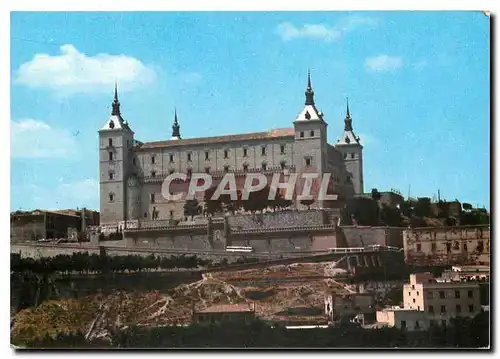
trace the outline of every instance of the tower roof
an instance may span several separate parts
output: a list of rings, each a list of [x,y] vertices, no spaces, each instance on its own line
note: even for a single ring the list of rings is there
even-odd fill
[[[340,137],[339,138],[336,145],[361,145],[359,136],[356,135],[353,130],[352,123],[352,119],[350,113],[348,98],[346,100],[347,103],[346,108],[346,115],[344,121],[344,131]]]
[[[178,121],[176,109],[175,107],[174,112],[174,123],[172,127],[172,140],[180,140],[181,138],[180,131],[180,127]]]
[[[124,129],[131,130],[127,122],[122,118],[120,108],[120,103],[118,99],[117,83],[115,81],[114,96],[112,103],[112,109],[110,117],[101,130],[117,130]]]
[[[307,88],[306,87],[305,98],[306,96],[305,106],[298,116],[295,121],[311,121],[318,120],[323,121],[323,113],[316,108],[314,101],[314,92],[312,89],[310,71],[308,71]]]

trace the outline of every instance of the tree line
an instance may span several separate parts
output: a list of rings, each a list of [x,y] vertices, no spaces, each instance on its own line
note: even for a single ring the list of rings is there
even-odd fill
[[[166,257],[155,256],[154,254],[146,256],[135,255],[117,256],[108,256],[85,252],[77,252],[70,255],[66,255],[60,254],[54,257],[44,257],[36,259],[30,258],[22,258],[17,254],[11,254],[11,272],[17,273],[30,272],[42,274],[50,274],[55,273],[70,274],[75,273],[86,274],[112,272],[119,273],[174,269],[194,269],[202,267],[207,268],[219,266],[225,266],[229,264],[227,258],[223,258],[218,261],[204,259],[195,255],[189,255],[183,254]],[[233,263],[240,264],[249,263],[258,261],[258,258],[237,258]]]
[[[259,320],[247,324],[233,321],[207,326],[196,325],[187,327],[140,327],[134,326],[119,330],[111,330],[110,341],[99,340],[87,342],[83,332],[60,334],[54,337],[47,336],[35,339],[22,331],[17,338],[12,338],[13,343],[31,348],[179,348],[193,347],[256,348],[458,348],[486,348],[490,345],[489,334],[490,322],[489,313],[483,312],[472,318],[454,318],[447,327],[431,326],[428,330],[409,332],[395,328],[364,329],[353,324],[345,323],[336,327],[298,330],[288,330],[279,324],[272,326]]]

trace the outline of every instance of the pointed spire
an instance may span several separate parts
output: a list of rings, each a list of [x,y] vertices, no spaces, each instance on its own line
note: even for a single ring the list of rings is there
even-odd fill
[[[344,130],[347,131],[353,131],[352,124],[352,120],[350,114],[348,98],[346,98],[347,106],[346,112],[346,116],[344,120],[345,124]]]
[[[174,108],[174,123],[172,127],[173,131],[172,132],[172,139],[181,139],[180,131],[180,127],[178,121],[177,115],[176,108]]]
[[[314,105],[314,92],[312,89],[310,74],[310,70],[308,70],[308,77],[307,88],[305,94],[306,98],[305,105]]]
[[[114,99],[112,105],[112,111],[111,115],[114,116],[120,116],[120,103],[118,99],[117,84],[115,80],[115,84]]]

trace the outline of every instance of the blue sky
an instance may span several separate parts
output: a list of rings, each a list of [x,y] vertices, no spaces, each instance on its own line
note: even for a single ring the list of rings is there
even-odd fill
[[[457,199],[490,208],[490,163],[489,18],[480,12],[388,12],[145,13],[11,13],[11,210],[41,208],[98,207],[98,131],[109,117],[114,83],[117,78],[122,112],[141,141],[170,139],[174,107],[178,112],[183,138],[268,130],[272,128],[289,127],[303,106],[307,69],[311,71],[316,103],[328,122],[328,141],[333,144],[342,132],[346,99],[348,95],[354,128],[364,145],[365,190],[397,188],[406,196],[411,185],[411,196],[434,196],[440,188],[441,196],[449,200]]]

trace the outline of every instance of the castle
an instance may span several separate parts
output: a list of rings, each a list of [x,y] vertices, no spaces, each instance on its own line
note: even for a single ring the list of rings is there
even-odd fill
[[[274,129],[264,132],[186,139],[181,138],[179,122],[175,111],[172,136],[170,140],[150,142],[142,142],[135,140],[130,124],[122,117],[116,84],[111,116],[99,132],[100,206],[100,224],[111,225],[124,221],[180,219],[184,217],[182,202],[167,201],[161,194],[162,182],[168,174],[176,172],[189,174],[200,172],[208,173],[215,177],[231,172],[238,174],[258,172],[268,175],[275,173],[300,173],[313,171],[320,174],[329,173],[333,192],[343,199],[363,193],[363,147],[358,136],[354,133],[348,103],[344,123],[344,131],[334,145],[328,143],[326,122],[323,114],[316,105],[309,72],[305,94],[305,105],[290,128]],[[314,206],[321,209],[323,203],[317,202]],[[293,206],[302,207],[297,201]]]

